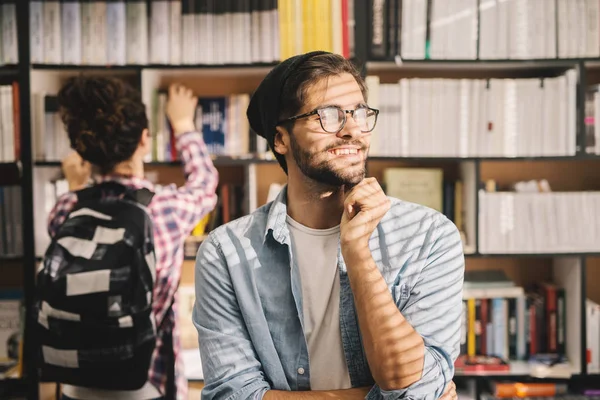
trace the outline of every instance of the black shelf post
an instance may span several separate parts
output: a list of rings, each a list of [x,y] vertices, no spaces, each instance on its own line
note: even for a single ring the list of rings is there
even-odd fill
[[[18,70],[20,121],[20,156],[22,167],[22,181],[23,237],[23,275],[25,307],[26,311],[24,335],[23,358],[23,374],[27,384],[27,399],[34,400],[39,399],[39,387],[37,369],[37,355],[35,349],[31,344],[35,342],[32,313],[35,285],[35,249],[33,213],[33,183],[31,129],[30,82],[30,43],[29,20],[29,1],[17,1],[17,22],[19,66]]]

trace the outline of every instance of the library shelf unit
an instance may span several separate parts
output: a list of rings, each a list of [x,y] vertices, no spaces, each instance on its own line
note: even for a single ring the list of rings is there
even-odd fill
[[[393,57],[378,60],[371,57],[370,1],[354,0],[354,53],[352,59],[366,77],[376,77],[381,84],[396,84],[401,79],[522,79],[558,77],[573,69],[576,77],[573,151],[566,155],[535,153],[509,156],[468,154],[463,156],[405,154],[401,156],[374,154],[367,160],[367,172],[381,182],[387,168],[437,168],[442,170],[445,178],[464,181],[464,200],[465,259],[467,271],[501,270],[519,287],[549,280],[566,290],[566,363],[560,371],[541,370],[526,361],[510,361],[510,371],[495,373],[457,373],[454,380],[475,385],[476,397],[484,392],[491,379],[566,380],[574,389],[599,385],[600,369],[588,368],[586,337],[586,298],[600,303],[600,240],[595,248],[573,249],[557,247],[551,251],[522,250],[518,248],[484,250],[482,240],[482,193],[486,182],[493,180],[499,188],[506,188],[520,181],[547,179],[554,193],[600,191],[600,155],[585,153],[585,93],[588,86],[600,83],[600,58],[481,60],[410,60]],[[197,96],[224,96],[252,92],[275,63],[212,65],[68,65],[32,63],[30,54],[29,1],[18,1],[17,6],[19,64],[0,68],[0,83],[17,81],[19,85],[20,158],[18,162],[0,163],[0,184],[21,186],[23,256],[0,257],[1,287],[20,287],[24,289],[26,311],[31,310],[35,288],[35,273],[46,244],[45,221],[47,207],[43,184],[61,178],[59,158],[38,157],[36,151],[44,143],[37,143],[35,134],[40,118],[35,103],[35,93],[55,94],[68,77],[84,74],[120,77],[138,88],[147,107],[151,125],[156,121],[152,109],[154,91],[165,90],[171,82],[181,82],[192,88]],[[258,153],[241,156],[215,155],[214,162],[220,174],[220,182],[242,186],[244,191],[242,208],[245,214],[266,203],[271,183],[285,184],[285,175],[269,154]],[[39,384],[36,368],[36,356],[28,344],[34,341],[31,313],[27,311],[25,320],[24,375],[21,379],[0,382],[0,394],[22,392],[29,399],[52,398],[54,390]],[[147,173],[159,184],[184,182],[178,161],[151,161],[146,164]],[[585,218],[600,227],[600,202],[590,209],[571,205],[572,217]],[[183,262],[182,285],[193,283],[194,257]],[[576,232],[585,226],[565,226]]]

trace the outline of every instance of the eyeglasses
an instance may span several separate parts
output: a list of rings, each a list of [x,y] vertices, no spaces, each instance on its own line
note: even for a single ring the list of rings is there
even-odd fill
[[[339,133],[344,127],[347,120],[347,114],[350,114],[363,133],[371,132],[375,127],[377,120],[379,110],[364,106],[360,106],[354,110],[345,110],[337,106],[329,106],[320,108],[307,113],[287,118],[277,123],[277,125],[287,122],[294,121],[301,118],[305,118],[314,115],[318,115],[322,129],[326,132],[331,133]]]

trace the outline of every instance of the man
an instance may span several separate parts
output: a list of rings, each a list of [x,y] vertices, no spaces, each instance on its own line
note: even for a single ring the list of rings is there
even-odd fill
[[[365,83],[349,61],[326,52],[312,52],[283,61],[269,73],[252,97],[247,113],[252,129],[265,137],[288,178],[287,185],[275,200],[250,215],[213,230],[198,252],[196,268],[196,301],[193,319],[198,331],[205,381],[202,399],[300,399],[309,398],[430,399],[456,396],[452,382],[454,361],[458,357],[464,259],[459,233],[450,220],[432,209],[387,197],[375,179],[365,177],[365,163],[378,111],[367,107]]]

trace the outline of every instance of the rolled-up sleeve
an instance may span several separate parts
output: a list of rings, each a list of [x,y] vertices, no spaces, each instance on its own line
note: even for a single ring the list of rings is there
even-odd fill
[[[412,289],[409,300],[400,311],[410,324],[423,338],[425,346],[423,371],[420,380],[404,389],[389,391],[381,390],[378,386],[374,386],[367,396],[368,400],[381,399],[415,399],[432,400],[441,397],[448,383],[454,378],[454,364],[460,352],[460,343],[462,292],[465,266],[462,242],[458,230],[454,224],[444,216],[439,216],[437,222],[431,227],[425,248],[430,249],[416,285]]]
[[[201,399],[206,400],[261,399],[270,387],[264,377],[263,372],[244,322],[232,284],[222,250],[211,234],[202,244],[197,254],[195,274],[196,299],[192,316],[193,322],[197,330],[205,384]]]

